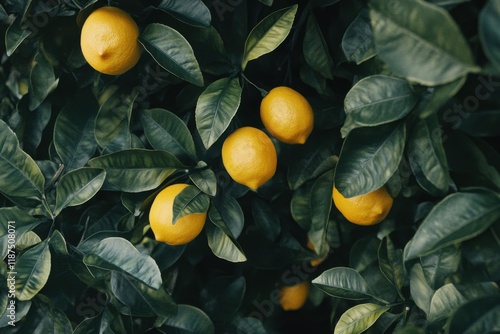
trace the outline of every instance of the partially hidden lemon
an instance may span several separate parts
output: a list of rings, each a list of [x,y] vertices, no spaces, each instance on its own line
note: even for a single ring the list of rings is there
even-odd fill
[[[349,198],[344,197],[334,186],[332,198],[336,207],[349,222],[359,225],[367,226],[377,224],[386,218],[393,204],[393,199],[384,186],[374,191],[361,195]]]
[[[85,21],[82,28],[80,39],[81,49],[84,57],[90,65],[96,70],[102,73],[110,75],[116,75],[124,73],[133,67],[139,60],[141,53],[141,48],[138,40],[139,34],[139,29],[136,23],[129,14],[118,8],[109,6],[102,7],[92,12]]]
[[[313,267],[315,267],[319,265],[325,260],[327,256],[325,255],[312,260],[308,263]],[[307,248],[311,250],[316,253],[315,247],[314,246],[312,242],[308,239],[307,246]]]
[[[256,128],[250,127],[242,127],[230,134],[225,140],[222,147],[222,161],[226,170],[233,180],[250,188],[255,190],[274,176],[277,166],[277,154],[274,145],[269,137],[262,131]]]
[[[304,96],[289,87],[282,86],[276,87],[269,91],[267,95],[262,99],[260,107],[260,113],[261,119],[265,127],[269,132],[273,136],[280,141],[289,144],[301,144],[305,143],[313,129],[314,123],[314,114],[311,106]]]
[[[280,289],[280,294],[279,301],[281,306],[283,310],[288,311],[293,311],[298,310],[303,307],[308,298],[310,287],[310,283],[307,281],[303,281],[298,284],[290,286],[282,286]]]
[[[202,213],[190,214],[182,217],[174,224],[172,223],[173,213],[173,203],[176,196],[189,185],[181,183],[171,185],[162,190],[155,198],[151,207],[149,215],[150,226],[157,241],[164,242],[171,245],[182,245],[188,243],[198,236],[203,229],[206,219],[207,213]]]

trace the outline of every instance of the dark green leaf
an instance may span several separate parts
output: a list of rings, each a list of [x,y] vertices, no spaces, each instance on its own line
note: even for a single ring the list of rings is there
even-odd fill
[[[174,156],[167,152],[163,151],[155,151],[140,149],[132,149],[113,153],[90,160],[89,165],[95,168],[101,168],[106,170],[106,180],[123,191],[132,192],[138,192],[150,190],[156,188],[170,175],[183,166]]]
[[[500,331],[500,296],[490,296],[470,301],[459,307],[450,319],[446,334],[461,333],[465,334],[484,333],[492,333]]]
[[[405,250],[405,260],[409,260],[421,256],[425,255],[449,245],[473,238],[481,233],[500,217],[500,203],[498,195],[488,190],[480,188],[466,192],[455,193],[446,197],[434,207],[421,224]]]
[[[91,318],[87,318],[80,323],[74,330],[73,334],[119,334],[112,329],[115,320],[115,316],[111,312],[107,306],[96,316]]]
[[[157,23],[151,23],[142,32],[139,40],[146,50],[155,60],[158,64],[168,71],[182,79],[198,86],[203,86],[203,77],[197,60],[189,43],[179,32],[168,26]]]
[[[57,87],[59,79],[55,77],[54,69],[43,54],[40,52],[35,56],[33,66],[30,73],[29,108],[30,110],[34,110],[40,106],[40,105],[51,92]]]
[[[412,88],[407,81],[398,78],[381,75],[375,75],[363,79],[356,83],[347,94],[344,101],[344,105],[346,116],[349,120],[341,129],[342,136],[346,137],[351,130],[358,127],[369,126],[375,126],[395,121],[401,119],[407,115],[417,103],[418,99]]]
[[[142,283],[126,275],[116,272],[112,272],[109,284],[112,292],[120,302],[124,304],[123,310],[124,314],[129,315],[147,317],[159,316],[168,317],[176,314],[177,308],[175,303],[170,295],[161,287],[158,289],[153,289]]]
[[[449,83],[429,88],[430,92],[428,96],[424,95],[421,99],[419,104],[417,105],[415,113],[418,114],[421,119],[423,119],[436,112],[460,90],[468,78],[465,76],[460,78]]]
[[[416,178],[421,187],[433,195],[437,196],[441,196],[447,193],[450,182],[447,160],[441,137],[440,126],[438,122],[437,116],[434,114],[416,124],[410,136],[408,150],[409,162]]]
[[[380,188],[385,184],[397,169],[403,154],[406,132],[405,124],[396,122],[375,127],[362,128],[353,130],[344,142],[335,173],[335,187],[346,197],[351,197],[364,194]]]
[[[83,167],[94,154],[97,147],[97,143],[94,134],[95,119],[99,107],[96,100],[87,89],[74,97],[63,107],[58,116],[54,128],[54,140],[53,144],[56,151],[62,162],[65,166],[65,170],[69,171],[79,167]]]
[[[206,213],[208,210],[210,204],[210,200],[209,196],[204,193],[196,187],[190,185],[183,189],[175,198],[173,204],[172,223],[175,224],[178,220],[184,216],[191,214]]]
[[[500,19],[500,3],[497,1],[487,1],[487,3],[481,10],[479,17],[479,38],[484,51],[490,61],[495,65],[497,69],[500,69],[500,34],[498,34],[497,24]]]
[[[310,209],[311,207],[311,226],[308,232],[308,237],[318,254],[324,254],[329,250],[324,248],[329,246],[326,239],[329,221],[330,213],[332,206],[332,193],[334,181],[334,171],[332,170],[320,176],[314,183],[311,190]]]
[[[353,20],[345,32],[341,42],[342,49],[348,61],[352,61],[359,64],[375,56],[376,52],[374,43],[373,32],[370,21],[369,12],[368,10],[364,8],[360,12],[357,17]]]
[[[355,334],[363,332],[372,326],[382,314],[389,310],[389,307],[371,303],[367,303],[365,304],[360,304],[353,307],[344,312],[335,326],[334,334]]]
[[[409,80],[425,85],[433,86],[450,82],[472,72],[477,72],[478,68],[475,64],[470,48],[459,27],[448,12],[444,9],[424,1],[410,0],[401,0],[395,7],[384,0],[372,0],[370,15],[374,34],[377,53],[392,70]]]
[[[308,17],[303,44],[303,51],[306,62],[316,71],[320,73],[326,78],[333,79],[334,64],[329,52],[328,46],[324,38],[321,30],[314,14],[310,14]]]
[[[189,130],[183,121],[173,113],[164,109],[157,108],[153,109],[145,110],[141,113],[141,121],[144,127],[144,132],[150,143],[154,149],[167,151],[180,158],[183,157],[187,157],[191,159],[196,159],[196,152],[194,142]]]
[[[208,195],[212,197],[216,195],[217,191],[217,178],[213,170],[211,170],[205,162],[201,161],[197,164],[197,168],[190,172],[189,176],[191,180],[199,189]]]
[[[105,170],[99,169],[82,167],[84,168],[76,169],[64,175],[57,184],[56,193],[56,205],[54,211],[54,215],[58,215],[63,208],[80,205],[91,199],[99,190],[103,184],[105,179],[106,174]]]
[[[196,116],[196,126],[201,137],[204,145],[207,149],[212,146],[227,128],[238,110],[240,104],[242,91],[238,78],[223,78],[211,83],[200,96],[198,99],[195,112]]]
[[[278,216],[267,203],[260,199],[255,199],[252,203],[252,213],[253,219],[256,225],[264,235],[268,238],[273,242],[275,242],[280,234],[281,228],[280,221]]]
[[[15,269],[17,273],[15,282],[17,299],[22,300],[28,300],[34,297],[46,284],[51,270],[51,256],[47,239],[41,243],[29,249],[18,258],[16,262]]]
[[[441,249],[427,256],[422,257],[421,260],[422,268],[426,278],[431,288],[436,289],[443,285],[448,277],[449,277],[457,272],[459,268],[461,260],[461,253],[459,248],[455,245],[452,245]]]
[[[15,306],[16,308],[15,312],[16,312],[14,321],[12,320],[15,325],[19,325],[19,321],[23,319],[25,319],[25,317],[28,313],[30,309],[32,304],[32,300],[25,301],[21,301],[15,300]],[[4,328],[8,326],[11,319],[9,316],[10,310],[6,308],[2,314],[0,314],[0,328]],[[6,296],[7,299],[7,293],[5,296]]]
[[[205,27],[209,27],[211,20],[211,16],[209,8],[200,0],[193,0],[188,2],[184,2],[172,0],[163,0],[157,7],[168,12],[179,20],[191,25]]]
[[[44,134],[44,131],[51,120],[52,110],[51,111],[52,106],[50,102],[44,101],[28,119],[26,119],[26,134],[22,141],[23,149],[28,153],[33,156],[41,142]]]
[[[160,289],[162,282],[161,274],[155,261],[150,256],[142,254],[126,239],[115,237],[110,237],[102,240],[91,249],[89,253],[84,256],[84,263],[87,265],[109,270],[117,271],[128,274],[150,287],[154,289]]]
[[[412,268],[410,274],[410,293],[413,300],[418,307],[429,316],[431,301],[435,291],[430,287],[427,281],[422,267],[420,263],[416,263]]]
[[[11,229],[10,233],[12,233],[12,228],[15,228],[15,239],[20,240],[23,236],[23,235],[43,222],[43,220],[35,218],[22,209],[17,207],[5,207],[0,209],[0,251],[1,249],[0,258],[6,258],[9,246],[7,246],[13,242],[8,240],[13,240],[13,235],[11,234],[9,239],[9,223]]]
[[[294,5],[292,6],[278,10],[267,16],[254,27],[248,36],[245,43],[244,52],[241,65],[242,69],[245,70],[247,63],[262,56],[275,50],[286,38],[291,30],[298,7],[298,5]]]
[[[311,190],[314,182],[310,182],[304,184],[293,192],[293,195],[290,206],[291,213],[293,218],[301,228],[305,231],[309,231],[312,223],[311,216],[312,216],[311,207]]]
[[[324,173],[335,168],[338,158],[337,156],[332,156],[330,150],[323,146],[313,148],[305,157],[299,159],[289,166],[287,176],[289,187],[293,190],[297,189],[308,180],[315,178]]]
[[[6,52],[7,56],[11,56],[14,52],[25,39],[31,35],[32,31],[22,26],[22,20],[24,19],[23,15],[18,15],[15,19],[7,29],[5,36],[5,42]]]
[[[168,318],[161,328],[167,330],[167,334],[171,331],[175,331],[175,333],[182,333],[186,334],[190,333],[195,334],[214,334],[215,330],[214,326],[210,318],[201,310],[191,305],[179,304],[177,315]]]
[[[244,217],[244,213],[238,201],[232,196],[226,193],[224,193],[219,196],[215,197],[212,201],[212,205],[210,209],[215,207],[215,211],[209,210],[213,213],[210,215],[211,219],[214,218],[213,222],[218,226],[223,229],[226,234],[234,236],[234,238],[238,238],[243,230],[245,218]],[[224,222],[224,224],[219,224],[220,221]]]
[[[379,262],[379,267],[381,271],[388,280],[394,285],[398,292],[401,298],[404,299],[402,292],[405,282],[406,278],[406,272],[403,261],[403,254],[401,249],[396,249],[392,241],[388,236],[381,242],[378,252]]]
[[[241,262],[245,262],[247,259],[241,247],[234,238],[225,233],[224,230],[214,223],[215,224],[207,224],[205,228],[207,236],[208,241],[208,245],[212,251],[214,255],[220,258],[234,263]],[[216,221],[220,226],[220,222],[214,219],[212,214],[211,218],[212,222]]]
[[[45,180],[39,168],[31,157],[22,150],[19,146],[19,142],[15,134],[3,120],[0,120],[0,141],[2,144],[0,148],[0,168],[2,175],[0,178],[0,191],[8,196],[21,197],[28,197],[41,199],[44,191]]]
[[[218,277],[209,281],[202,289],[200,295],[203,308],[214,321],[226,319],[231,319],[231,316],[238,312],[245,294],[246,286],[246,279],[242,276],[237,277]]]
[[[460,124],[459,129],[472,136],[477,137],[494,137],[498,135],[500,126],[500,110],[484,110],[478,111],[468,114],[464,121]]]

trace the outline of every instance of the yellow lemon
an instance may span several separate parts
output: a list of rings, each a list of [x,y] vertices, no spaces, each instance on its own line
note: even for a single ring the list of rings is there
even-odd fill
[[[309,293],[310,285],[308,281],[303,281],[300,283],[295,285],[289,286],[284,286],[280,288],[280,299],[279,299],[281,307],[286,311],[293,311],[302,308],[306,301]]]
[[[301,144],[305,143],[313,129],[314,123],[314,114],[312,108],[307,100],[298,92],[288,87],[281,86],[274,88],[262,99],[260,107],[260,113],[261,119],[265,127],[269,132],[273,136],[281,142],[292,144]]]
[[[262,131],[256,128],[250,127],[242,127],[235,131],[227,137],[222,146],[222,159],[224,167],[233,180],[254,190],[272,178],[275,173],[277,166],[277,155],[276,150],[270,138]]]
[[[377,224],[387,217],[393,203],[393,199],[384,187],[378,189],[369,193],[349,198],[344,197],[334,186],[332,196],[334,204],[346,219],[354,224],[366,226]]]
[[[118,8],[109,6],[107,7],[102,7],[92,12],[85,21],[82,28],[80,41],[82,53],[89,64],[96,70],[104,74],[115,75],[121,74],[132,68],[139,60],[141,53],[141,48],[138,40],[139,34],[139,30],[136,23],[129,14]]]
[[[327,256],[325,255],[326,256],[312,260],[309,262],[312,267],[315,267],[319,265],[325,260]],[[316,252],[315,248],[311,241],[308,238],[307,247],[307,248],[313,251],[314,252]]]
[[[149,218],[151,228],[157,241],[164,242],[171,245],[180,245],[187,244],[199,235],[203,228],[206,220],[207,213],[202,213],[190,214],[182,217],[174,224],[172,223],[173,213],[173,203],[176,197],[188,184],[172,184],[164,189],[156,196],[150,209]]]

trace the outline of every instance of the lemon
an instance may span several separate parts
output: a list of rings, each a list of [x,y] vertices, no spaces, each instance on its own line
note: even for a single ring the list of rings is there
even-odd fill
[[[277,166],[277,154],[274,145],[269,137],[262,131],[256,128],[250,127],[242,127],[230,134],[225,140],[222,147],[222,159],[224,167],[233,180],[250,188],[255,190],[274,176]]]
[[[303,281],[298,284],[290,286],[284,286],[280,288],[280,297],[279,299],[281,307],[286,311],[293,311],[302,308],[306,301],[309,293],[310,285],[308,281]]]
[[[173,213],[173,203],[176,196],[189,185],[181,183],[171,185],[164,189],[156,196],[150,209],[149,218],[151,228],[157,241],[164,242],[171,245],[180,245],[187,244],[199,235],[203,229],[206,219],[207,213],[202,213],[190,214],[182,217],[174,224],[172,223]]]
[[[369,193],[349,198],[345,198],[334,186],[332,198],[336,207],[348,221],[358,225],[367,226],[377,224],[387,217],[393,203],[393,199],[384,187],[378,189]]]
[[[314,114],[311,106],[304,96],[289,87],[282,86],[274,88],[262,99],[260,107],[260,114],[262,122],[271,135],[282,142],[290,144],[304,144],[312,131],[314,124]]]
[[[313,267],[315,267],[319,265],[325,260],[327,256],[325,254],[325,256],[312,260],[308,263]],[[313,251],[314,252],[316,252],[315,248],[312,242],[308,239],[307,246],[307,248]]]
[[[82,28],[80,42],[83,55],[89,64],[96,70],[104,74],[115,75],[121,74],[132,68],[139,60],[141,53],[141,48],[138,41],[139,33],[139,29],[136,23],[129,14],[118,8],[109,6],[102,7],[92,12],[85,21]]]

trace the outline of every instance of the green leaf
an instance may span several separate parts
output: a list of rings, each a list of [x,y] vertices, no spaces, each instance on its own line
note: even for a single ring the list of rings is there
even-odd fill
[[[461,262],[461,253],[459,248],[455,245],[451,245],[421,258],[421,263],[424,274],[431,288],[436,289],[443,285],[447,278],[457,273]]]
[[[215,330],[214,326],[210,318],[201,310],[191,305],[179,304],[177,314],[166,319],[166,320],[161,329],[167,330],[167,332],[174,331],[177,333],[210,334],[214,334]]]
[[[24,40],[31,35],[32,31],[23,27],[22,22],[24,18],[23,15],[18,15],[15,19],[7,29],[5,35],[5,40],[6,54],[10,57]]]
[[[56,120],[54,127],[53,145],[62,162],[65,166],[65,170],[69,171],[79,167],[83,167],[94,154],[97,148],[97,143],[94,134],[95,119],[99,107],[96,100],[89,90],[85,90],[80,93],[76,94],[61,110]]]
[[[353,307],[344,312],[335,326],[334,334],[355,334],[363,332],[372,326],[382,314],[391,309],[389,307],[371,303],[366,303],[364,304],[360,304]]]
[[[216,225],[223,229],[225,233],[236,238],[238,238],[243,230],[245,220],[244,213],[238,201],[231,195],[227,193],[222,193],[222,194],[212,199],[212,205],[210,208],[209,216]],[[216,210],[212,210],[213,207]]]
[[[458,128],[471,136],[478,137],[493,137],[497,136],[500,125],[500,110],[495,109],[493,110],[479,110],[475,112],[468,114],[467,118],[462,122]]]
[[[494,64],[497,69],[500,69],[500,35],[497,28],[497,23],[500,19],[500,4],[496,1],[487,1],[486,5],[481,10],[479,17],[479,37],[483,50],[490,61]]]
[[[293,196],[290,205],[290,210],[293,218],[301,228],[305,231],[309,231],[312,223],[311,216],[312,216],[311,205],[311,190],[314,182],[309,182],[304,184],[293,192]]]
[[[157,290],[161,287],[162,281],[161,274],[155,261],[150,256],[142,254],[126,239],[117,237],[110,237],[102,240],[98,243],[84,256],[83,260],[86,265],[128,274],[150,287]]]
[[[117,152],[95,158],[89,161],[90,166],[96,168],[101,168],[106,170],[106,180],[123,191],[130,192],[140,192],[155,189],[170,175],[183,166],[174,156],[167,152],[163,151],[156,151],[140,149],[131,149]]]
[[[4,207],[0,209],[0,258],[6,258],[9,247],[12,243],[12,235],[9,236],[9,228],[15,228],[15,238],[19,240],[23,238],[24,234],[30,231],[45,220],[35,218],[26,212],[25,210],[18,207]],[[14,268],[9,266],[9,269],[13,270]]]
[[[173,0],[162,0],[162,2],[158,5],[158,9],[165,10],[173,16],[181,21],[194,26],[201,27],[209,27],[211,22],[211,16],[209,8],[204,4],[202,0],[193,0],[189,2],[181,2]]]
[[[84,319],[75,329],[73,334],[89,334],[93,333],[106,334],[119,334],[113,330],[115,320],[115,316],[113,315],[108,307],[105,307],[97,316]]]
[[[291,190],[296,190],[306,182],[317,177],[322,174],[330,170],[334,169],[339,157],[331,155],[331,151],[327,147],[320,145],[309,150],[307,155],[298,159],[289,166],[287,174],[288,183]]]
[[[422,267],[420,263],[416,263],[412,268],[410,274],[410,293],[413,300],[418,307],[429,316],[431,301],[435,291],[430,287],[427,281]]]
[[[157,23],[150,23],[141,34],[139,40],[146,50],[155,60],[161,67],[180,78],[197,86],[203,86],[203,77],[197,60],[189,43],[179,32],[168,26]]]
[[[164,109],[157,108],[145,110],[141,113],[141,122],[144,128],[144,132],[149,142],[154,149],[167,151],[179,158],[186,157],[192,159],[196,159],[196,151],[193,139],[185,123],[177,116],[171,112]]]
[[[175,198],[173,203],[172,224],[175,224],[178,220],[184,216],[191,214],[206,213],[208,210],[210,204],[210,200],[209,196],[204,193],[196,187],[189,185],[180,192]]]
[[[2,175],[0,178],[0,192],[9,196],[20,197],[25,197],[41,199],[43,195],[44,191],[45,180],[43,175],[33,159],[20,148],[18,139],[15,134],[3,120],[0,120],[0,141],[2,144],[0,148],[0,168]]]
[[[360,64],[376,55],[373,33],[370,21],[369,12],[366,8],[363,8],[355,19],[351,23],[343,35],[341,46],[344,53],[348,61],[355,62],[356,64]]]
[[[15,307],[16,305],[16,311],[14,323],[16,325],[18,325],[20,320],[25,319],[25,317],[28,313],[30,309],[32,304],[32,300],[24,301],[17,301],[16,299],[15,303],[16,301]],[[6,310],[1,314],[0,315],[0,328],[4,328],[8,326],[11,320],[8,316],[10,312],[8,309],[4,309]],[[7,293],[5,296],[7,297]]]
[[[308,17],[303,44],[303,53],[306,61],[314,70],[318,72],[326,78],[333,79],[334,64],[329,52],[328,46],[323,36],[322,32],[314,14],[311,13]]]
[[[46,284],[51,270],[51,256],[47,239],[41,243],[31,248],[24,253],[17,259],[15,267],[16,272],[17,272],[15,284],[16,288],[16,298],[23,301],[32,299]]]
[[[26,125],[25,134],[30,134],[24,136],[22,141],[23,143],[23,149],[29,154],[33,156],[40,144],[44,135],[44,131],[51,120],[52,111],[52,107],[51,102],[46,100],[38,107],[34,113],[33,112],[27,120],[26,118]]]
[[[105,179],[106,173],[104,170],[100,169],[88,168],[84,167],[72,171],[64,175],[57,184],[56,191],[56,205],[54,211],[54,215],[58,215],[61,211],[63,209],[67,207],[80,205],[91,199],[99,190],[103,184]]]
[[[207,224],[205,227],[206,232],[208,241],[208,245],[212,251],[214,255],[220,258],[234,263],[243,262],[248,261],[241,247],[234,238],[225,233],[223,229],[218,226],[214,223],[215,224]]]
[[[202,191],[208,195],[212,197],[216,195],[217,191],[217,178],[213,170],[209,168],[207,164],[203,161],[199,161],[196,169],[192,170],[189,175],[192,182]]]
[[[159,316],[168,317],[176,314],[177,310],[177,306],[171,296],[161,287],[158,289],[153,289],[142,283],[126,275],[116,272],[112,272],[109,283],[111,291],[120,302],[123,303],[122,314],[144,317],[148,317]]]
[[[327,238],[326,240],[330,214],[332,206],[332,193],[334,181],[334,171],[332,170],[320,176],[314,183],[311,190],[310,208],[311,210],[311,226],[308,232],[308,237],[317,253],[321,254],[325,253],[329,250],[323,247],[328,247]]]
[[[105,149],[106,153],[109,153],[121,150],[130,149],[132,145],[132,140],[130,128],[131,115],[135,100],[138,93],[131,94],[127,91],[123,91],[119,89],[108,98],[104,102],[100,107],[95,120],[95,124],[94,135],[97,142],[101,148]]]
[[[470,48],[459,27],[448,12],[442,8],[421,0],[402,0],[395,6],[391,6],[386,0],[371,0],[370,4],[371,8],[370,14],[374,35],[377,53],[390,69],[411,81],[425,85],[432,86],[448,83],[472,72],[477,72],[478,68],[475,64]]]
[[[403,254],[401,249],[396,249],[390,237],[385,237],[382,241],[378,250],[379,263],[379,267],[384,276],[391,282],[397,290],[400,297],[404,299],[403,295],[402,290],[404,286],[406,278],[406,270],[404,266],[403,258]]]
[[[446,197],[434,207],[424,220],[417,230],[412,240],[407,246],[405,250],[405,261],[426,255],[432,252],[450,245],[475,237],[484,231],[494,222],[500,218],[500,202],[497,194],[488,190],[479,188],[465,192],[455,193]]]
[[[241,65],[242,70],[245,70],[247,63],[262,56],[275,50],[286,38],[291,30],[298,7],[298,5],[294,5],[289,7],[273,12],[258,23],[252,30],[248,36],[245,43],[244,52]]]
[[[458,79],[448,83],[430,88],[429,89],[430,92],[428,96],[423,96],[420,101],[419,105],[415,109],[415,113],[419,115],[420,119],[423,119],[435,113],[460,90],[467,80],[467,76],[465,76]]]
[[[33,66],[30,73],[29,107],[31,111],[36,109],[57,86],[59,79],[55,77],[54,69],[43,54],[39,52],[35,55]]]
[[[441,196],[447,193],[451,181],[448,169],[446,154],[442,142],[440,125],[436,115],[434,114],[419,122],[415,126],[410,136],[408,151],[409,162],[417,181],[423,189],[435,196]]]
[[[411,111],[418,101],[418,97],[406,80],[382,75],[375,75],[363,79],[356,83],[347,94],[344,101],[344,105],[346,116],[349,119],[341,130],[342,136],[346,137],[351,130],[358,127],[369,126],[375,126],[392,122],[403,118]]]
[[[201,303],[205,312],[215,322],[220,320],[224,321],[232,318],[233,315],[237,313],[242,303],[246,288],[246,281],[244,276],[230,277],[232,276],[219,276],[209,281],[201,290],[200,295]]]
[[[500,331],[500,296],[496,295],[497,296],[489,296],[474,300],[468,302],[459,307],[449,320],[446,333],[448,334],[459,333],[467,334],[482,333],[492,333]]]
[[[406,128],[404,123],[397,122],[373,127],[362,128],[353,130],[346,139],[343,145],[335,173],[335,185],[339,192],[346,197],[351,197],[364,194],[378,189],[384,185],[394,173],[397,169],[402,158],[404,149]]]
[[[369,290],[367,283],[359,273],[353,269],[346,267],[335,267],[325,271],[311,282],[327,294],[334,297],[355,300],[360,300],[373,298]]]
[[[227,128],[238,110],[241,100],[242,89],[237,78],[222,78],[210,84],[199,97],[197,103],[195,112],[196,118],[196,126],[204,145],[207,149],[212,146]]]

